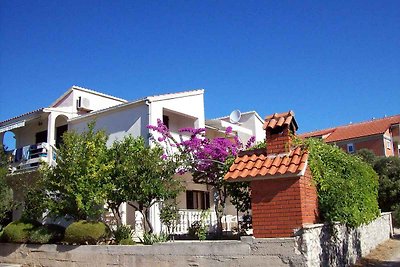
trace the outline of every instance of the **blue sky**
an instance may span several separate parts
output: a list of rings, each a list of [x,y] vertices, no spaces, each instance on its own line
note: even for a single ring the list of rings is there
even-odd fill
[[[204,88],[206,117],[213,118],[228,114],[235,109],[243,111],[256,110],[261,116],[294,109],[301,132],[366,120],[400,113],[400,1],[143,1],[37,1],[1,0],[0,8],[0,121],[48,105],[72,85],[77,85],[131,100],[150,95]]]

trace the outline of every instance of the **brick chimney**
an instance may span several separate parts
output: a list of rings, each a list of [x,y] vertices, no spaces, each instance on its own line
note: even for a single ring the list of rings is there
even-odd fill
[[[308,163],[309,152],[301,147],[291,147],[292,137],[298,127],[294,117],[294,112],[290,111],[285,113],[276,114],[266,117],[264,125],[267,141],[267,151],[263,153],[259,151],[247,151],[238,155],[224,178],[228,182],[249,181],[251,189],[252,221],[254,237],[259,238],[286,237],[293,236],[296,231],[305,225],[318,222],[318,199],[317,192]]]
[[[294,136],[296,131],[298,128],[297,123],[295,120],[293,111],[289,111],[284,113],[276,113],[272,115],[266,117],[263,127],[266,132],[267,154],[275,154],[288,153],[290,150],[292,142],[292,136]]]

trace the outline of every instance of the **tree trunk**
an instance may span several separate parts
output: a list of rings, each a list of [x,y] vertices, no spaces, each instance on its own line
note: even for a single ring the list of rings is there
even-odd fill
[[[117,226],[117,227],[122,225],[122,220],[121,215],[119,211],[119,208],[121,204],[116,204],[108,202],[108,206],[111,210],[114,216]]]
[[[218,189],[217,192],[217,196],[215,200],[215,209],[217,220],[217,236],[222,236],[223,230],[222,224],[222,220],[225,204],[225,198],[223,194],[223,189]]]

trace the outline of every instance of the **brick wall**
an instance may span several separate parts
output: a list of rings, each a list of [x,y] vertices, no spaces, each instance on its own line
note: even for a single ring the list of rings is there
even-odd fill
[[[311,172],[309,168],[307,168],[304,176],[302,176],[300,180],[301,194],[302,219],[302,224],[317,223],[319,215],[318,206],[318,200],[317,191],[314,182],[313,183]]]
[[[267,153],[270,154],[276,154],[288,152],[290,147],[291,142],[291,138],[289,133],[289,129],[288,127],[284,127],[283,132],[279,133],[272,134],[270,129],[266,131],[267,149]]]
[[[359,141],[357,140],[350,140],[344,143],[337,143],[338,146],[346,152],[347,152],[347,144],[349,143],[353,143],[355,148],[355,152],[363,148],[372,150],[376,156],[384,156],[384,145],[382,135],[378,135],[380,136],[372,137],[371,139]]]
[[[294,235],[294,229],[302,227],[303,224],[316,222],[318,213],[317,204],[317,196],[315,188],[312,182],[310,174],[308,170],[304,176],[289,178],[280,178],[261,180],[256,180],[251,182],[252,196],[253,232],[255,237],[261,238],[274,237],[289,237]]]

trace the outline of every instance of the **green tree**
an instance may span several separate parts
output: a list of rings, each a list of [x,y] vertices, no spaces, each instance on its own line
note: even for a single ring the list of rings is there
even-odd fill
[[[374,164],[374,170],[378,173],[379,179],[379,204],[380,208],[384,211],[390,211],[394,210],[396,206],[400,203],[400,158],[394,157],[378,157]]]
[[[107,136],[104,131],[94,131],[95,123],[93,122],[88,124],[88,129],[80,134],[73,131],[66,132],[63,136],[64,143],[60,148],[57,155],[57,165],[54,167],[48,167],[43,169],[44,179],[44,185],[47,193],[48,199],[47,207],[51,216],[60,217],[67,215],[76,220],[97,220],[104,210],[103,207],[106,202],[108,190],[111,186],[108,182],[111,169],[113,165],[108,161],[106,144]]]
[[[366,149],[360,149],[356,154],[365,162],[371,165],[379,177],[379,192],[378,196],[379,207],[384,211],[391,211],[395,210],[396,206],[400,205],[400,159],[396,157],[379,157],[374,155],[373,151]]]
[[[12,195],[12,191],[8,184],[7,185],[6,177],[8,170],[8,163],[7,158],[5,152],[5,147],[2,145],[0,145],[0,226],[4,220],[8,219],[10,211],[12,210],[13,206]]]
[[[374,166],[375,162],[377,159],[377,157],[372,150],[366,149],[361,149],[356,152],[356,157],[357,155],[360,159],[369,164],[372,166]]]
[[[118,209],[121,203],[126,202],[143,215],[145,230],[150,233],[154,230],[149,218],[149,210],[154,204],[163,200],[174,199],[181,190],[181,185],[174,177],[177,165],[173,159],[167,159],[163,158],[163,149],[158,146],[152,148],[146,145],[142,137],[135,138],[131,136],[126,136],[123,140],[114,142],[110,150],[109,156],[114,160],[114,166],[110,178],[114,187],[109,189],[108,202],[109,206],[120,219]]]

